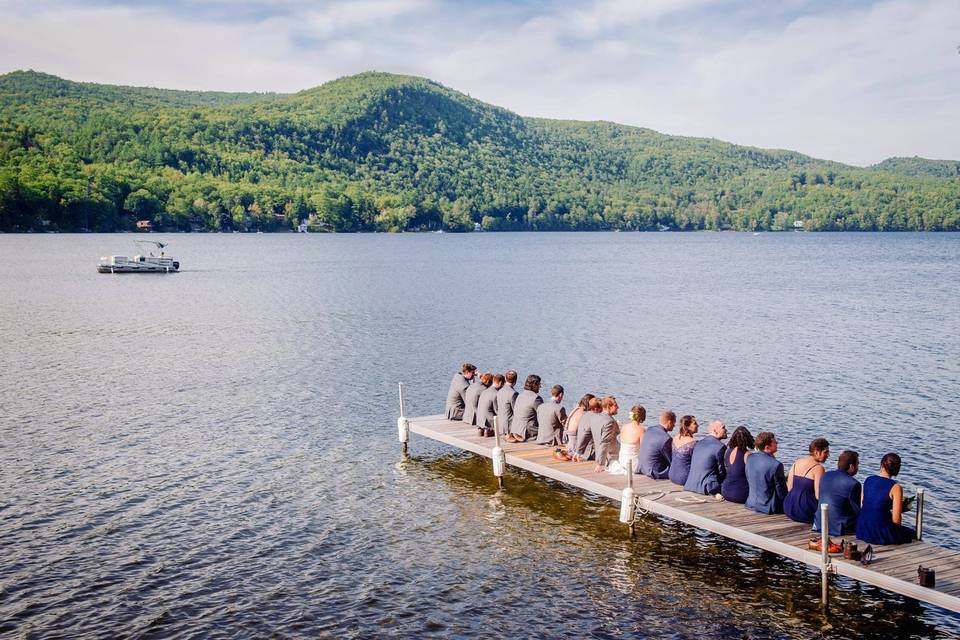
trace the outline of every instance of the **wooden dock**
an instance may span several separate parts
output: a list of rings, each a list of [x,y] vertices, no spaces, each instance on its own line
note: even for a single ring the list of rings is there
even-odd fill
[[[821,553],[807,549],[808,540],[817,535],[808,524],[796,523],[781,515],[765,515],[748,510],[743,506],[688,492],[666,480],[654,480],[641,476],[633,476],[633,487],[637,494],[639,508],[781,556],[823,569]],[[826,570],[835,575],[841,575],[956,612],[960,612],[960,552],[917,540],[907,545],[891,546],[874,546],[874,561],[867,566],[832,555]],[[534,444],[501,442],[507,464],[610,499],[619,504],[628,479],[623,475],[594,472],[595,463],[558,461],[553,456],[553,447]],[[495,439],[476,436],[476,429],[462,422],[448,420],[442,415],[408,418],[409,431],[463,450],[491,458]],[[920,586],[917,581],[918,565],[935,569],[936,585],[933,589]],[[867,546],[858,540],[860,550]]]

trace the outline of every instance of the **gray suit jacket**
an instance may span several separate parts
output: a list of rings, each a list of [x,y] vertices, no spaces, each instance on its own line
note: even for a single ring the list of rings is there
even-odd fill
[[[464,396],[465,407],[462,420],[466,423],[472,425],[477,424],[476,419],[476,414],[479,402],[479,398],[481,393],[488,388],[477,381],[466,389]]]
[[[543,402],[542,398],[537,394],[529,390],[524,390],[518,396],[515,402],[514,411],[514,415],[511,421],[510,432],[519,437],[526,439],[536,436],[538,431],[537,413],[537,409]]]
[[[512,385],[505,383],[503,387],[497,392],[497,403],[496,407],[498,420],[498,428],[502,436],[510,432],[511,424],[514,413],[514,406],[518,394]]]
[[[577,431],[576,452],[579,456],[585,460],[593,459],[595,453],[594,432],[592,426],[594,422],[601,419],[600,414],[587,410],[581,416]]]
[[[552,399],[545,402],[539,406],[537,410],[538,430],[536,444],[562,445],[563,441],[564,426],[567,418],[565,409],[561,404],[556,402]]]
[[[604,412],[595,415],[590,424],[593,443],[596,450],[596,461],[598,465],[606,466],[619,455],[619,442],[617,438],[619,434],[619,426],[614,417]]]
[[[463,416],[465,405],[464,393],[470,385],[470,382],[466,380],[462,374],[458,372],[454,375],[449,388],[446,403],[446,418],[450,420],[461,420]]]
[[[476,420],[476,425],[479,427],[493,428],[493,420],[497,410],[497,399],[499,390],[491,385],[483,390],[480,395],[477,409]]]

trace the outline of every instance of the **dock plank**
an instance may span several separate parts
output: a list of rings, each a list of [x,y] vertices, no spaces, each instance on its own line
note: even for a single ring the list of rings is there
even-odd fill
[[[634,489],[638,496],[638,506],[646,511],[818,568],[821,561],[820,554],[807,548],[808,541],[817,535],[807,524],[793,522],[781,515],[766,515],[752,512],[741,505],[699,496],[669,482],[634,476]],[[875,561],[869,566],[832,557],[832,572],[956,612],[960,612],[960,552],[923,542],[893,547],[876,547]],[[501,443],[507,464],[620,503],[627,476],[595,471],[595,463],[559,461],[553,457],[553,448],[532,443]],[[446,420],[443,415],[409,418],[410,432],[485,457],[492,457],[494,438],[478,436],[475,428],[460,422]],[[916,578],[916,567],[921,564],[934,568],[937,573],[937,586],[933,589],[918,586]],[[861,549],[867,545],[858,541]]]

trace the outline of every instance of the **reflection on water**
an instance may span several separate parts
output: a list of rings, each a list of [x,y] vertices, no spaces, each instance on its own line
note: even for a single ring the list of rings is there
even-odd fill
[[[817,435],[829,436],[832,450],[860,449],[864,476],[888,449],[904,455],[903,485],[928,488],[926,536],[952,546],[960,523],[960,476],[949,430],[960,416],[960,235],[599,234],[187,235],[165,237],[184,270],[172,276],[114,276],[95,273],[98,256],[126,252],[124,235],[0,236],[0,632],[16,637],[323,636],[650,637],[958,637],[959,617],[841,579],[829,618],[819,615],[817,573],[683,526],[645,516],[633,543],[609,503],[512,470],[501,493],[485,461],[415,437],[409,461],[398,462],[396,381],[405,381],[410,415],[439,413],[452,369],[466,358],[494,371],[512,368],[563,384],[572,400],[586,391],[617,394],[623,407],[640,401],[653,416],[663,408],[777,432],[781,458],[790,462]]]

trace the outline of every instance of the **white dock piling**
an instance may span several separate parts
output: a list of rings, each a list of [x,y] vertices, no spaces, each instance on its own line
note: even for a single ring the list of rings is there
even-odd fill
[[[829,529],[829,504],[820,504],[821,515],[821,603],[824,608],[828,608],[828,579],[830,567],[829,546],[830,542]]]
[[[398,382],[399,392],[400,415],[397,422],[398,428],[398,437],[402,447],[402,452],[405,456],[408,450],[409,432],[409,421],[405,414],[404,390],[405,386],[402,382]]]
[[[635,539],[635,523],[634,525],[636,502],[636,495],[633,486],[633,463],[631,458],[627,466],[627,486],[622,490],[620,516],[620,522],[629,525],[629,530],[631,539]]]
[[[495,446],[491,452],[491,457],[494,475],[497,477],[498,487],[502,489],[503,485],[503,476],[506,464],[504,452],[500,444],[500,440],[499,421],[496,415],[493,419],[495,438]]]

